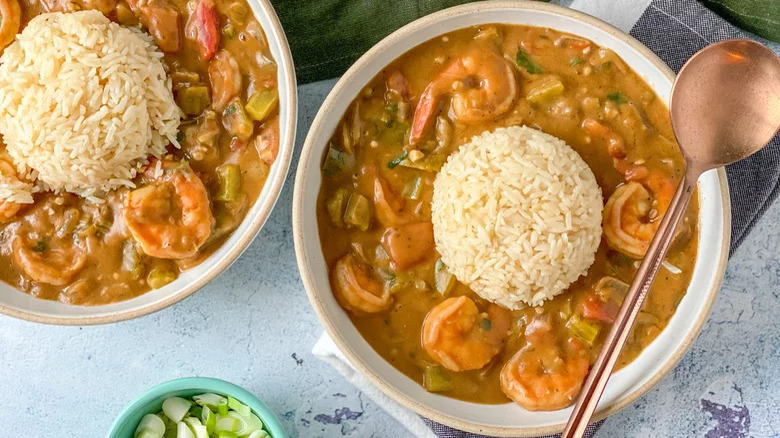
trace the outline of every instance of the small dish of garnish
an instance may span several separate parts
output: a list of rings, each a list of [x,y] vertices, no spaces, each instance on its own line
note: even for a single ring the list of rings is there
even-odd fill
[[[283,438],[287,436],[273,412],[259,399],[247,391],[229,382],[211,378],[194,377],[178,379],[162,383],[152,388],[125,408],[113,424],[107,436],[112,438]]]

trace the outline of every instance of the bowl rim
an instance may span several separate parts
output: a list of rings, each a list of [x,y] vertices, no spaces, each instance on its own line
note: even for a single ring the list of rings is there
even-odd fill
[[[295,143],[298,111],[297,83],[292,54],[286,35],[274,8],[269,0],[247,0],[250,4],[255,2],[266,15],[271,26],[263,29],[266,35],[273,35],[277,41],[282,55],[280,59],[274,60],[289,73],[279,81],[279,88],[284,88],[289,98],[289,104],[287,110],[287,123],[279,128],[285,129],[286,137],[280,139],[279,150],[275,163],[280,168],[276,180],[266,181],[261,193],[266,195],[268,200],[254,216],[246,216],[243,221],[252,220],[250,226],[229,251],[212,267],[196,280],[175,292],[160,300],[139,308],[120,310],[110,314],[91,316],[64,316],[44,315],[0,303],[0,313],[5,315],[32,322],[55,325],[93,325],[115,323],[144,316],[166,308],[190,296],[224,272],[246,249],[257,235],[269,217],[280,196],[284,184],[288,175]]]
[[[200,390],[217,393],[230,396],[249,406],[260,419],[273,438],[286,438],[287,434],[276,414],[259,398],[247,390],[233,383],[220,379],[208,377],[185,377],[166,381],[158,384],[148,389],[142,394],[124,406],[122,410],[113,421],[106,436],[108,438],[124,438],[117,435],[120,428],[128,421],[130,416],[145,408],[156,399],[172,392],[192,390],[196,392]]]
[[[492,0],[461,5],[438,11],[418,19],[393,32],[375,45],[356,61],[341,77],[330,92],[321,106],[309,129],[300,154],[294,187],[292,221],[296,256],[302,281],[310,302],[326,331],[340,350],[357,370],[386,395],[406,408],[437,422],[471,433],[501,436],[539,436],[563,432],[565,423],[547,426],[515,427],[479,425],[433,410],[396,389],[371,370],[339,333],[318,295],[316,283],[311,273],[309,255],[304,244],[303,219],[304,187],[307,177],[305,168],[313,156],[316,141],[311,134],[319,131],[328,111],[338,93],[343,92],[352,78],[387,46],[402,40],[415,31],[452,15],[463,15],[478,11],[496,9],[512,9],[542,11],[583,22],[604,31],[614,38],[628,45],[662,72],[672,84],[676,74],[658,56],[636,39],[606,22],[585,13],[557,5],[527,0]],[[721,167],[717,169],[721,200],[723,208],[722,245],[714,274],[715,278],[711,288],[705,294],[706,301],[703,305],[697,319],[691,324],[687,335],[657,373],[636,389],[597,411],[591,421],[599,421],[627,407],[654,386],[676,366],[696,339],[709,315],[722,283],[728,258],[731,233],[731,215],[729,189],[725,170]]]

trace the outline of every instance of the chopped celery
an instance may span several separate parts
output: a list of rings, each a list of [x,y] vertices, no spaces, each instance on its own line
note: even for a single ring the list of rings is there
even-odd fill
[[[607,98],[617,104],[623,104],[628,102],[627,97],[626,99],[625,95],[620,92],[615,92],[607,94]]]
[[[247,103],[245,109],[251,118],[257,121],[262,121],[271,114],[271,113],[275,108],[278,102],[278,96],[276,90],[261,90],[252,94]]]
[[[334,191],[333,195],[328,198],[326,202],[326,207],[331,223],[335,226],[340,227],[344,227],[343,214],[347,200],[349,196],[349,189],[342,187]]]
[[[343,219],[346,224],[357,228],[362,231],[366,231],[370,225],[371,217],[371,210],[369,202],[367,198],[357,193],[354,193],[349,197]]]
[[[158,416],[154,414],[146,414],[142,418],[137,427],[135,433],[136,438],[140,434],[146,431],[152,433],[155,437],[159,438],[163,436],[166,429],[165,424],[162,419]]]
[[[528,73],[535,74],[543,73],[543,69],[537,64],[533,60],[528,53],[523,48],[518,48],[516,56],[516,63],[518,67],[523,67]]]
[[[218,192],[215,198],[220,201],[234,201],[238,199],[241,183],[241,174],[239,166],[236,164],[225,164],[216,169],[219,183]]]
[[[408,153],[407,151],[403,151],[402,153],[387,163],[387,167],[391,169],[392,169],[398,166],[403,161],[408,157]]]
[[[413,161],[406,159],[399,163],[401,166],[427,171],[438,172],[447,160],[448,156],[446,154],[434,153],[425,156],[417,161]]]
[[[526,97],[529,102],[540,102],[558,96],[564,92],[564,86],[561,80],[556,76],[547,76],[534,81],[530,83],[526,86],[527,93]]]
[[[234,398],[229,396],[228,399],[228,407],[233,410],[245,417],[249,416],[251,412],[250,408],[246,405],[245,405]]]
[[[193,86],[189,86],[179,89],[176,94],[176,103],[186,115],[195,116],[199,115],[211,104],[208,88],[204,85],[195,85]]]
[[[355,157],[339,150],[331,143],[328,149],[322,168],[323,173],[326,175],[335,175],[355,166]]]
[[[420,198],[422,190],[422,178],[418,176],[418,177],[406,184],[402,190],[402,194],[405,198],[413,200],[417,200]]]
[[[435,288],[441,295],[445,295],[451,291],[455,284],[456,280],[454,276],[446,269],[446,265],[439,259],[436,263],[434,271]]]
[[[601,328],[600,323],[592,322],[583,319],[577,315],[573,315],[566,324],[571,333],[585,342],[589,345],[593,345],[598,335]]]
[[[177,278],[178,274],[173,270],[167,267],[158,267],[153,268],[149,273],[147,277],[147,284],[154,289],[158,289],[172,282]]]
[[[165,415],[174,422],[178,423],[187,415],[192,404],[192,402],[179,397],[171,397],[164,400],[162,404],[162,410]]]
[[[423,385],[425,389],[431,392],[442,392],[452,390],[452,382],[444,369],[441,366],[427,365],[424,371],[423,378]]]
[[[222,114],[222,124],[229,133],[243,141],[247,141],[252,135],[254,128],[253,122],[249,118],[239,97],[234,97],[225,108]]]

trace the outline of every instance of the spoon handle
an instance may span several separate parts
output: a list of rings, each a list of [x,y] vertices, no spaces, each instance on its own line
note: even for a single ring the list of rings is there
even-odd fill
[[[620,354],[635,320],[641,309],[644,300],[674,238],[677,226],[683,217],[700,174],[689,166],[665,214],[641,264],[597,359],[590,371],[581,391],[580,395],[561,438],[582,437]]]

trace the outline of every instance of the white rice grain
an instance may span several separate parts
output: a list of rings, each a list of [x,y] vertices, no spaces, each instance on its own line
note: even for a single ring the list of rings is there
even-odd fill
[[[449,271],[483,298],[512,309],[538,305],[562,292],[588,269],[593,262],[601,237],[602,193],[591,170],[578,154],[560,139],[528,127],[508,127],[478,135],[450,156],[435,179],[432,203],[432,217],[436,247]]]
[[[0,57],[0,129],[9,153],[22,178],[35,183],[35,190],[67,191],[93,199],[121,186],[132,186],[132,180],[151,155],[162,156],[170,143],[178,147],[176,139],[181,114],[173,99],[171,84],[162,62],[162,56],[150,36],[137,29],[124,27],[112,22],[97,10],[71,13],[50,13],[36,16]],[[1,182],[0,199],[32,199],[18,191],[26,187]]]

